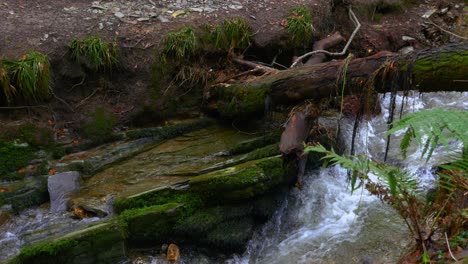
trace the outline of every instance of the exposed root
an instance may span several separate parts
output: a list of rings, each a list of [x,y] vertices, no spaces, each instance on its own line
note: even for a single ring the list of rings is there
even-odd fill
[[[361,26],[360,22],[359,21],[354,13],[350,7],[349,9],[349,15],[351,20],[355,25],[356,27],[352,33],[348,41],[345,46],[341,52],[331,52],[324,50],[315,50],[311,52],[309,52],[297,58],[289,68],[293,68],[300,62],[304,59],[310,56],[318,53],[322,53],[331,56],[340,56],[345,55],[351,43]]]

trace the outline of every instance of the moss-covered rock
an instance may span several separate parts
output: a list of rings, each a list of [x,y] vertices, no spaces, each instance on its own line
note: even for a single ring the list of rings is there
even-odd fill
[[[158,127],[152,128],[146,128],[135,130],[133,130],[122,133],[124,139],[125,138],[134,139],[146,137],[151,137],[159,140],[163,140],[173,138],[192,131],[198,130],[213,124],[213,119],[203,118],[192,122],[182,123],[169,126]]]
[[[251,217],[243,217],[245,218],[234,219],[220,224],[214,227],[207,235],[204,239],[208,245],[213,245],[217,248],[221,248],[228,251],[235,251],[239,252],[243,250],[245,246],[251,237],[252,236],[255,224]]]
[[[241,142],[229,150],[229,154],[234,155],[247,153],[271,144],[278,143],[280,140],[281,135],[281,131],[277,129],[277,131],[272,132],[262,136],[245,141]]]
[[[29,179],[23,183],[24,185],[13,191],[2,193],[0,193],[0,207],[7,204],[11,205],[13,213],[17,213],[22,210],[32,206],[36,206],[48,201],[49,201],[49,194],[47,188],[47,176],[40,176],[40,177]]]
[[[280,155],[273,157],[247,162],[243,164],[191,178],[189,183],[191,192],[201,195],[208,203],[217,203],[238,201],[252,198],[258,195],[266,193],[270,189],[274,188],[282,183],[286,183],[287,168],[283,166],[283,161]]]
[[[123,259],[125,250],[124,249],[123,237],[121,233],[118,229],[118,225],[112,221],[91,226],[83,230],[68,234],[59,238],[24,247],[21,249],[20,254],[10,261],[11,264],[30,263],[35,263],[39,264],[46,263],[74,263],[78,264],[107,263],[116,263]]]
[[[173,234],[173,227],[178,218],[184,212],[183,204],[173,203],[167,203],[167,204],[129,210],[122,213],[119,217],[119,224],[123,233],[127,238],[131,246],[145,246],[165,243]]]

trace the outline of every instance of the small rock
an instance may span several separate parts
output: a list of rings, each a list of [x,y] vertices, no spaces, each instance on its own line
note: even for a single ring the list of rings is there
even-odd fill
[[[185,15],[186,13],[186,11],[184,10],[178,10],[174,12],[173,12],[171,16],[175,18],[181,16]]]
[[[99,28],[101,31],[104,27],[103,23],[99,23]]]
[[[180,256],[180,251],[177,245],[173,244],[170,244],[168,247],[167,253],[167,257],[166,257],[168,261],[170,261],[174,262],[178,260]]]
[[[414,41],[415,39],[415,38],[407,36],[402,36],[402,40],[405,41]]]
[[[428,18],[437,11],[436,9],[432,9],[427,11],[421,16],[424,18]]]
[[[241,5],[229,5],[229,7],[230,9],[239,10],[243,8],[243,6]]]
[[[160,20],[160,22],[164,23],[169,22],[169,19],[163,16],[158,16],[158,20]]]
[[[441,9],[439,13],[442,14],[443,14],[447,13],[449,9],[448,8],[448,7]]]
[[[48,190],[50,198],[50,212],[62,212],[66,211],[67,207],[67,203],[72,195],[75,195],[79,193],[80,185],[80,177],[79,172],[73,171],[55,174],[48,177]]]
[[[202,13],[203,11],[203,9],[201,8],[191,7],[189,10],[193,12],[197,12]]]
[[[140,22],[149,21],[149,18],[147,17],[142,17],[140,18],[139,18],[136,20]]]
[[[408,47],[404,47],[399,50],[400,53],[404,55],[410,53],[414,51],[414,48],[411,46],[406,46]]]
[[[115,15],[115,16],[119,18],[122,18],[126,16],[124,14],[120,12],[117,12],[113,14]]]

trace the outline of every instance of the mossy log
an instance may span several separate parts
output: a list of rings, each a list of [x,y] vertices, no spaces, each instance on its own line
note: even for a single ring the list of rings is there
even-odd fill
[[[468,91],[466,80],[468,73],[468,43],[446,45],[438,48],[421,50],[410,54],[404,55],[388,52],[380,52],[369,57],[353,59],[347,65],[345,94],[360,93],[367,85],[372,84],[374,90],[381,93],[396,90],[418,90],[422,92],[451,91]],[[208,102],[207,110],[216,113],[225,118],[243,118],[262,115],[266,105],[291,105],[307,99],[318,99],[335,96],[342,91],[339,77],[345,66],[345,60],[340,60],[275,72],[250,80],[228,84],[222,84],[212,87],[205,95]]]

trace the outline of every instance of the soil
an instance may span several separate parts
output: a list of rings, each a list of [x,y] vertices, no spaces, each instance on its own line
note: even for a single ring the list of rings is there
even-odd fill
[[[74,132],[69,137],[76,137],[83,123],[89,120],[89,115],[96,107],[103,107],[112,112],[120,119],[116,130],[132,125],[132,117],[140,111],[142,105],[161,104],[160,111],[164,102],[148,100],[148,88],[151,82],[151,66],[155,61],[154,54],[166,32],[188,25],[196,27],[218,23],[227,17],[242,16],[250,23],[255,33],[253,50],[269,59],[282,50],[288,49],[281,23],[294,6],[305,5],[312,10],[315,29],[314,40],[318,40],[338,30],[347,38],[355,27],[348,19],[346,9],[342,4],[333,6],[332,1],[308,0],[225,0],[141,0],[129,1],[121,0],[105,1],[73,0],[37,1],[17,0],[1,0],[0,5],[0,16],[4,18],[0,26],[0,59],[18,57],[30,50],[36,50],[48,55],[52,65],[55,97],[48,102],[38,103],[39,107],[27,107],[18,109],[0,108],[0,119],[3,128],[29,122],[50,127],[56,131]],[[421,15],[432,9],[442,11],[447,6],[449,11],[437,16],[437,21],[448,28],[460,23],[464,4],[457,1],[426,1],[406,6],[402,10],[381,14],[374,8],[375,0],[354,0],[354,8],[363,25],[349,51],[359,57],[373,54],[382,50],[397,51],[404,47],[421,48],[441,44],[425,35],[427,27]],[[67,46],[73,38],[95,35],[109,41],[117,41],[122,53],[122,67],[112,74],[86,76],[69,61]]]

